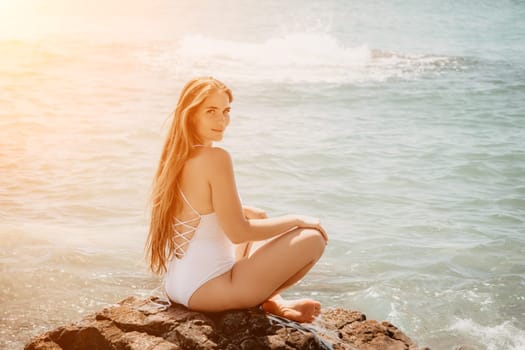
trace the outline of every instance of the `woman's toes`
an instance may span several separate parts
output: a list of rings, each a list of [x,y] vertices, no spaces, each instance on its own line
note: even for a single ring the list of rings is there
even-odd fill
[[[321,311],[321,304],[319,303],[317,303],[314,308],[314,316],[316,316],[320,315]]]

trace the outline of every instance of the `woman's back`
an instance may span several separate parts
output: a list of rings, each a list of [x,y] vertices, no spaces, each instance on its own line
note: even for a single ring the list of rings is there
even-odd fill
[[[184,165],[179,183],[179,188],[183,201],[182,209],[175,219],[173,237],[175,244],[179,249],[169,263],[165,282],[166,290],[171,299],[186,305],[195,289],[206,281],[231,269],[235,261],[234,246],[225,234],[213,209],[210,186],[208,181],[209,169],[206,149],[196,149],[190,154],[190,158]]]
[[[186,161],[182,170],[178,186],[179,191],[183,200],[181,207],[174,218],[173,231],[173,238],[176,247],[175,254],[175,258],[182,258],[190,245],[197,228],[200,226],[202,218],[207,216],[216,214],[213,209],[211,197],[211,192],[208,180],[208,170],[206,166],[206,150],[200,147],[194,149],[190,154],[190,158]],[[214,220],[218,226],[217,218]]]
[[[190,154],[189,158],[185,163],[178,182],[179,189],[183,192],[193,208],[203,215],[208,214],[214,211],[212,200],[211,190],[209,182],[210,171],[208,162],[210,156],[208,147],[195,147]],[[179,219],[183,220],[193,215],[193,211],[188,204],[184,202],[177,216]]]

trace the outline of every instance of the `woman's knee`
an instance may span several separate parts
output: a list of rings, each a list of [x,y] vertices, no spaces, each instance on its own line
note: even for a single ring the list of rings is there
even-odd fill
[[[313,256],[313,257],[317,259],[321,257],[323,253],[326,246],[326,241],[324,237],[321,232],[315,229],[303,229],[300,234],[302,239],[308,244],[308,250]]]

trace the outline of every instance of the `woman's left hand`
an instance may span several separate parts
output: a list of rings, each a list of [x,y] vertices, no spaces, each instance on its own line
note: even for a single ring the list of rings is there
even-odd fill
[[[267,213],[262,209],[251,207],[243,206],[243,208],[244,216],[248,219],[264,219],[268,218]]]

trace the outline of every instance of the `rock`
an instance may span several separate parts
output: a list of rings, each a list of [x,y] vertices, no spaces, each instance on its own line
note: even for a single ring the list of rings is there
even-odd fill
[[[177,303],[168,307],[158,298],[143,300],[133,297],[128,297],[116,305],[87,316],[79,322],[52,330],[33,339],[25,346],[25,350],[146,350],[209,349],[240,350],[274,349],[279,350],[303,349],[368,350],[372,349],[393,350],[420,350],[414,342],[396,327],[388,322],[379,322],[366,319],[365,315],[357,311],[350,311],[337,308],[323,310],[320,317],[312,324],[301,324],[265,313],[257,308],[231,311],[220,313],[202,313],[191,311]]]

